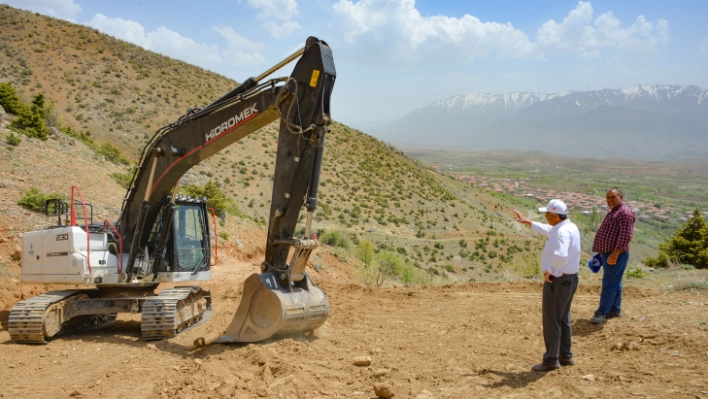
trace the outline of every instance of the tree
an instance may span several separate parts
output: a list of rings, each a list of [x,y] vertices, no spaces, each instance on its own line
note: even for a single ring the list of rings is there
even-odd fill
[[[652,267],[667,267],[673,263],[687,264],[700,268],[708,268],[708,226],[700,213],[699,209],[695,209],[692,217],[682,224],[680,228],[676,230],[674,236],[669,239],[665,242],[659,245],[659,253],[657,257],[649,257],[643,260],[646,265]]]
[[[357,256],[364,264],[365,268],[369,268],[371,266],[374,256],[374,247],[373,243],[369,240],[361,240],[357,247]]]
[[[402,268],[403,263],[399,257],[395,253],[388,251],[380,251],[376,256],[376,261],[378,264],[378,270],[376,276],[376,282],[377,286],[381,286],[387,277],[391,277],[398,276]]]
[[[19,132],[29,137],[36,138],[43,140],[47,139],[49,132],[46,126],[45,119],[46,113],[44,95],[40,93],[34,99],[31,107],[21,101],[14,87],[9,83],[0,83],[0,104],[6,112],[14,114],[19,117],[13,121],[10,126]]]
[[[219,183],[209,180],[209,182],[205,185],[203,187],[195,184],[186,185],[183,189],[184,193],[196,197],[207,197],[207,206],[214,209],[216,214],[219,214],[225,210],[230,213],[228,208],[230,204],[224,193],[221,189]]]
[[[43,93],[38,93],[34,98],[32,102],[31,109],[33,113],[38,114],[41,118],[46,119],[46,106],[45,99]]]
[[[17,115],[22,109],[28,107],[23,103],[22,103],[13,85],[9,82],[0,83],[0,104],[6,112]]]

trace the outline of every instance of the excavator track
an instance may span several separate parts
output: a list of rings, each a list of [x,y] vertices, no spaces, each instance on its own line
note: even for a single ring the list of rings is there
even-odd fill
[[[146,299],[143,305],[141,327],[144,340],[157,340],[171,338],[182,332],[200,325],[208,320],[211,315],[211,292],[201,287],[182,286],[162,290],[159,295]]]
[[[13,308],[9,316],[8,331],[13,342],[42,344],[48,343],[47,338],[50,338],[60,332],[63,326],[58,318],[57,313],[49,311],[50,306],[82,292],[81,290],[62,290],[49,292],[18,302]]]

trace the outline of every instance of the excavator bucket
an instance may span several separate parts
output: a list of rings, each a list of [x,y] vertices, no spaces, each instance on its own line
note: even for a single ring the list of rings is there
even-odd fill
[[[328,316],[329,310],[329,303],[323,291],[313,283],[308,273],[304,273],[303,281],[291,285],[289,290],[278,283],[275,273],[252,274],[245,280],[241,302],[232,321],[224,336],[214,342],[220,343],[255,342],[264,340],[273,336],[297,332],[305,332],[312,331],[324,324]]]

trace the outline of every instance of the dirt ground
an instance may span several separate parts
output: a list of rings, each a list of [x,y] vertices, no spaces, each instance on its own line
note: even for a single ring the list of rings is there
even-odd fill
[[[6,329],[9,306],[0,312],[0,398],[376,398],[372,385],[381,383],[399,398],[628,398],[708,398],[708,295],[704,292],[644,290],[634,287],[625,288],[625,316],[598,327],[587,322],[598,302],[599,288],[594,285],[581,285],[573,301],[574,351],[578,365],[543,374],[530,371],[530,366],[539,361],[544,350],[541,327],[540,282],[488,283],[406,288],[370,288],[346,282],[347,269],[332,267],[310,272],[329,297],[331,309],[329,320],[311,336],[301,335],[277,338],[258,344],[216,345],[196,349],[193,342],[202,336],[209,343],[224,332],[238,306],[243,279],[258,269],[258,253],[250,258],[232,257],[214,269],[214,278],[206,284],[214,295],[214,314],[208,322],[173,339],[148,343],[140,338],[138,315],[125,315],[105,329],[56,338],[47,345],[11,344]],[[370,366],[355,366],[355,357],[370,356]]]

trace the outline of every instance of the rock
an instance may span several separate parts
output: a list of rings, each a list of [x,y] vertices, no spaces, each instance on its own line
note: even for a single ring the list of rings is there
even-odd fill
[[[415,399],[433,399],[432,393],[426,390],[422,390],[419,394],[415,396]]]
[[[20,261],[22,257],[22,252],[20,248],[16,247],[10,256],[13,260],[18,261]]]
[[[276,380],[269,386],[269,390],[271,390],[276,387],[280,385],[289,385],[295,383],[296,379],[294,375],[289,375]]]
[[[375,394],[379,397],[386,398],[391,398],[396,395],[395,394],[392,389],[390,385],[383,383],[378,383],[373,385],[373,389]]]
[[[354,365],[357,366],[368,366],[370,365],[372,361],[371,357],[367,356],[359,356],[354,359]]]
[[[244,244],[238,239],[234,239],[234,242],[237,246],[239,250],[239,251],[243,252],[245,247],[244,248]]]
[[[640,350],[640,346],[635,342],[630,342],[624,341],[622,342],[618,342],[612,345],[611,350],[614,351],[624,351],[633,350],[637,351]]]
[[[254,379],[254,375],[252,372],[248,371],[241,371],[239,374],[239,376],[243,381],[247,383]]]
[[[391,370],[385,369],[379,369],[374,372],[374,377],[380,377],[389,375],[390,371]]]
[[[594,382],[596,379],[594,375],[593,374],[590,374],[583,376],[582,379],[587,381]]]
[[[73,397],[80,397],[84,396],[77,390],[75,390],[68,396]]]
[[[195,339],[193,343],[196,349],[197,348],[202,348],[206,346],[206,343],[204,338],[202,337],[198,337],[200,338]]]
[[[56,127],[50,127],[49,129],[50,133],[49,138],[56,140],[63,138],[63,136]]]
[[[157,347],[153,344],[147,344],[146,347],[147,349],[156,350],[157,350]]]
[[[629,349],[627,342],[618,342],[614,344],[613,344],[611,348],[612,351],[616,351],[614,350],[620,351],[624,351]]]
[[[0,104],[0,122],[4,121],[6,117],[6,114],[2,106]]]

